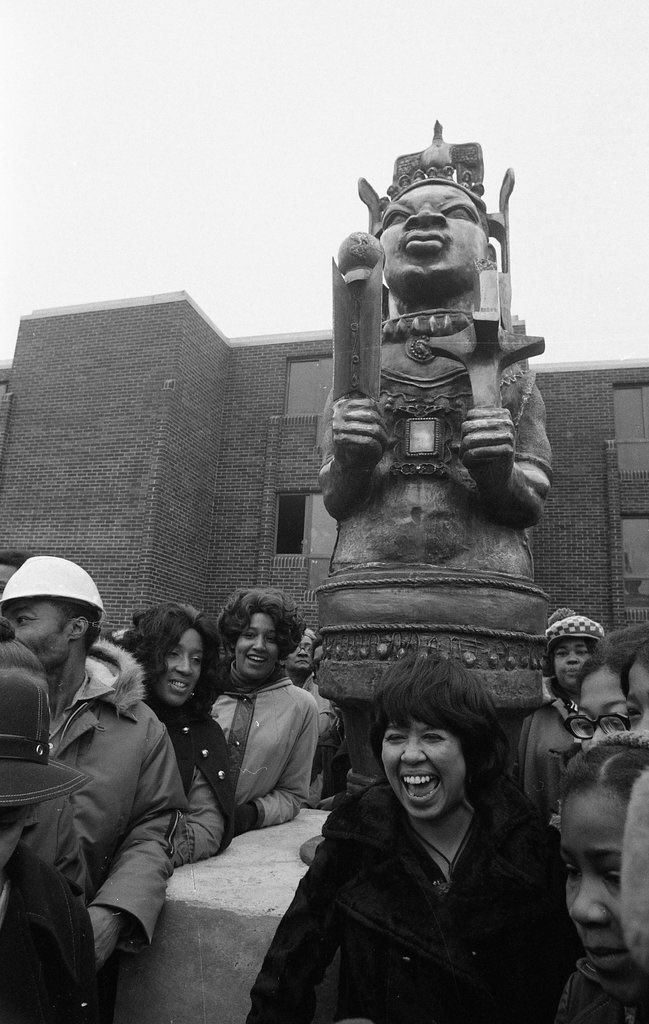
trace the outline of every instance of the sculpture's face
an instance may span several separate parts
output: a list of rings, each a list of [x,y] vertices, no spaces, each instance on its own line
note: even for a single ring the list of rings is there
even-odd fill
[[[470,198],[458,188],[441,183],[432,183],[416,187],[388,206],[384,214],[381,240],[385,255],[385,279],[394,297],[409,305],[419,303],[420,308],[433,308],[472,290],[475,272],[475,260],[488,257],[488,240],[481,224],[478,210]]]

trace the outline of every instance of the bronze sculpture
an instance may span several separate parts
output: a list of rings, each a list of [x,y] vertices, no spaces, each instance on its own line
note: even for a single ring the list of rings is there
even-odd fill
[[[478,673],[498,703],[510,732],[539,699],[546,597],[533,583],[533,564],[527,530],[538,520],[550,485],[550,452],[544,426],[544,407],[526,358],[543,351],[543,339],[526,337],[511,322],[508,212],[514,172],[505,175],[498,214],[489,214],[482,199],[482,154],[478,144],[447,145],[438,122],[430,148],[397,159],[392,187],[382,200],[362,178],[358,190],[370,212],[370,234],[354,234],[340,247],[339,268],[334,265],[334,385],[327,411],[321,486],[327,511],[339,522],[330,578],[319,591],[320,624],[325,638],[325,659],[321,673],[323,691],[342,706],[352,749],[353,782],[371,777],[375,768],[363,740],[368,702],[388,662],[413,646],[439,650]],[[500,273],[492,238],[501,245]]]

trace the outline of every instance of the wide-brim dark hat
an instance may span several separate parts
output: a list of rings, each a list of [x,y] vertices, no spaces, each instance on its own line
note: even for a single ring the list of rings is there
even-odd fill
[[[46,692],[42,686],[24,670],[13,668],[0,670],[0,807],[16,806],[40,803],[77,790],[87,780],[87,776],[75,769],[49,759],[49,710]]]

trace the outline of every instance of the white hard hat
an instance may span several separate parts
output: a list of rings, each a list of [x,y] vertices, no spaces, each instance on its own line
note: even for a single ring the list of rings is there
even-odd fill
[[[96,585],[88,573],[80,566],[69,560],[52,556],[35,556],[27,559],[8,581],[1,599],[2,606],[11,601],[24,598],[59,598],[86,603],[103,612],[103,604]]]

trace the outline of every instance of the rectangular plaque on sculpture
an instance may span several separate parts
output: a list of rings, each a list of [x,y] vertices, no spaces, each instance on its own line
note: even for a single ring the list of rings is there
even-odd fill
[[[406,443],[406,452],[408,456],[441,455],[442,440],[439,422],[435,418],[410,419],[407,424]]]

